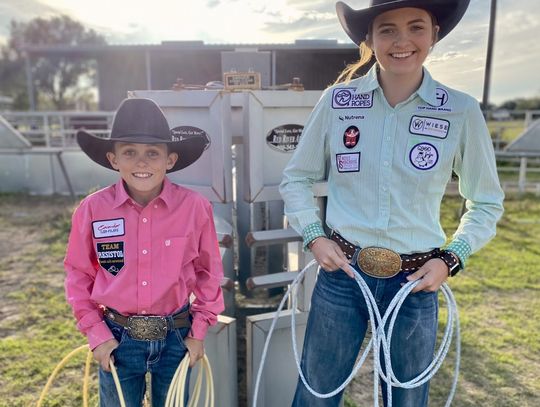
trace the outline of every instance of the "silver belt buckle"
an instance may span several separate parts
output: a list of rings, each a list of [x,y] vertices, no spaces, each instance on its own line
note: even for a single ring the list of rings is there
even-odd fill
[[[128,316],[127,330],[131,338],[138,340],[144,340],[148,341],[157,340],[165,339],[168,329],[166,317],[155,316]]]
[[[377,278],[391,278],[398,274],[402,266],[402,261],[399,254],[389,249],[378,247],[367,247],[361,249],[358,255],[357,262],[358,265],[362,271],[370,276]]]

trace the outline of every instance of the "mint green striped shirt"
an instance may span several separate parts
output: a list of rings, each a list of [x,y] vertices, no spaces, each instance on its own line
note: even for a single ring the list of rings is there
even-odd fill
[[[403,254],[426,251],[445,245],[446,237],[440,223],[440,204],[453,170],[459,176],[459,192],[466,200],[467,210],[447,249],[457,254],[463,265],[469,255],[482,247],[495,235],[496,224],[502,215],[504,195],[498,179],[492,142],[478,103],[474,98],[434,81],[426,69],[420,88],[406,100],[392,108],[386,100],[378,82],[376,64],[366,75],[347,84],[334,85],[325,91],[305,125],[299,145],[285,170],[280,192],[285,202],[285,212],[292,227],[303,235],[305,244],[324,233],[311,188],[315,181],[328,179],[328,197],[325,220],[328,227],[360,247],[375,246],[388,248]]]

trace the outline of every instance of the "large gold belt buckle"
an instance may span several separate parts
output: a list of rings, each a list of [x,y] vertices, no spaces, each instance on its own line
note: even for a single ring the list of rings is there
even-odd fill
[[[390,278],[398,274],[401,269],[402,261],[399,254],[391,250],[378,247],[367,247],[361,249],[358,256],[357,263],[361,270],[372,277],[381,278]]]
[[[131,338],[138,340],[145,340],[149,341],[154,340],[160,340],[165,338],[168,330],[166,317],[157,316],[130,316],[128,319],[127,329]]]

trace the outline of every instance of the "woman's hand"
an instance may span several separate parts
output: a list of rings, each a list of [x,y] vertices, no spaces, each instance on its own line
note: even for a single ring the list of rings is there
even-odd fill
[[[417,271],[407,277],[407,281],[414,281],[421,279],[420,283],[410,292],[418,292],[420,291],[433,292],[437,291],[440,287],[448,278],[448,267],[444,261],[438,258],[433,258],[428,261]]]
[[[110,373],[110,363],[111,359],[114,363],[114,358],[111,354],[113,350],[117,348],[119,344],[117,340],[113,338],[97,346],[93,351],[93,355],[94,359],[98,362],[103,370]]]
[[[184,342],[188,350],[190,361],[189,366],[192,367],[204,356],[204,341],[189,337],[184,338]]]
[[[354,278],[353,270],[347,258],[337,243],[325,237],[318,237],[311,243],[310,248],[318,264],[325,270],[331,272],[341,269],[352,278]]]

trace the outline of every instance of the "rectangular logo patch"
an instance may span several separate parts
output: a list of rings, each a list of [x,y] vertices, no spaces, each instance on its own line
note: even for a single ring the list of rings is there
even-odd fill
[[[360,168],[360,152],[356,152],[354,153],[348,153],[336,154],[336,162],[338,173],[359,172]]]
[[[124,248],[124,242],[109,242],[107,243],[97,243],[97,252],[98,260],[101,266],[111,274],[115,277],[123,267],[125,263]]]
[[[409,129],[412,134],[421,135],[443,139],[447,137],[449,130],[450,126],[450,122],[446,120],[442,119],[420,116],[412,116]]]
[[[365,109],[373,107],[373,96],[374,92],[368,93],[363,93],[357,94],[355,88],[337,88],[333,90],[332,99],[332,108],[337,109],[356,109],[361,108]]]
[[[125,234],[124,221],[123,217],[117,219],[105,220],[101,220],[92,222],[93,231],[93,235],[95,239],[103,238],[119,236],[123,236]]]

